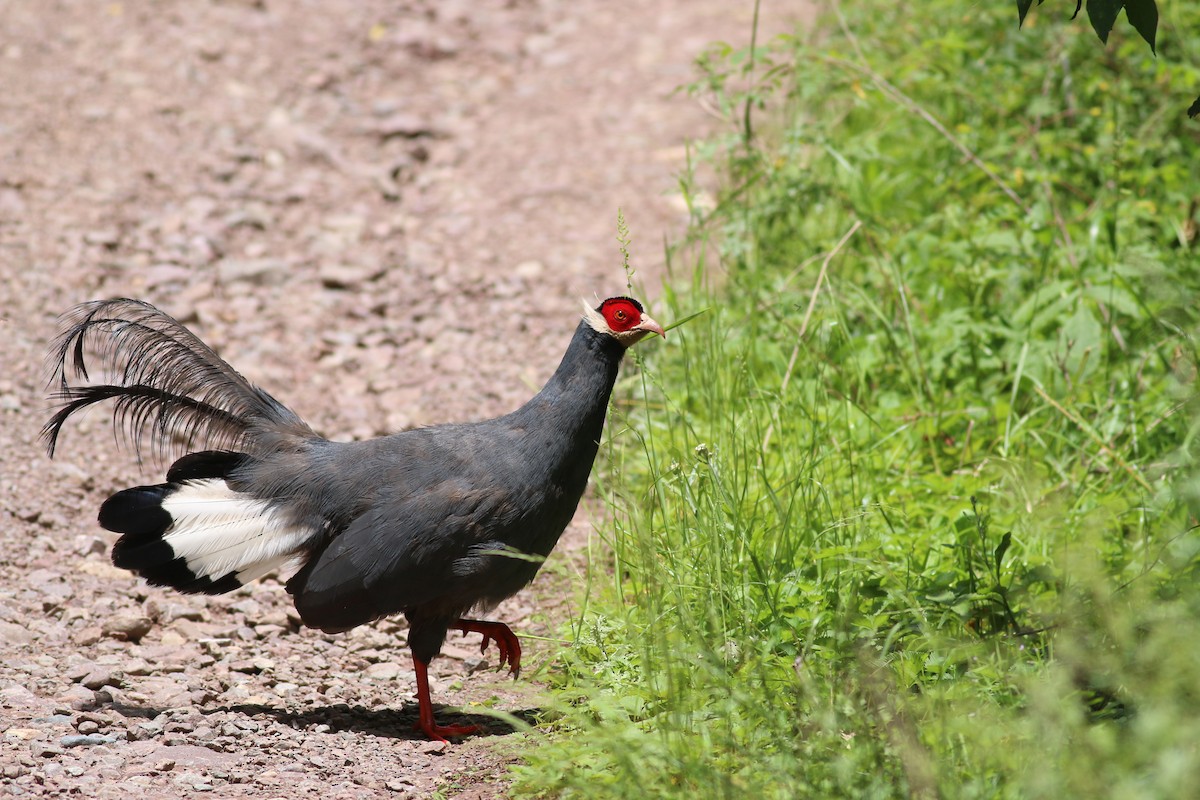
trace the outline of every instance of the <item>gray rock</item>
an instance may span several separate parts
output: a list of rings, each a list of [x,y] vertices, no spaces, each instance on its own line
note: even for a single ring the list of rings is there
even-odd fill
[[[67,735],[60,738],[58,743],[62,746],[67,748],[96,746],[106,744],[110,744],[117,741],[117,737],[111,735],[93,734],[83,735]]]
[[[375,134],[384,140],[397,137],[409,139],[427,136],[434,136],[445,135],[427,119],[417,114],[401,112],[396,112],[372,125]]]
[[[129,729],[129,737],[136,741],[143,741],[153,739],[161,736],[164,730],[163,724],[155,721],[138,722]]]
[[[181,744],[155,747],[144,755],[145,760],[153,764],[168,760],[178,767],[213,771],[220,769],[229,769],[235,766],[240,758],[236,755],[218,752],[198,745]]]
[[[178,603],[168,603],[164,612],[167,621],[182,620],[197,622],[205,622],[207,614],[204,609]]]
[[[223,258],[216,264],[217,276],[222,283],[246,282],[262,286],[279,285],[286,279],[289,267],[287,263],[281,259],[271,258],[241,259]]]
[[[324,286],[331,289],[350,290],[362,289],[363,285],[380,277],[385,272],[380,266],[376,265],[329,263],[321,266],[319,270],[319,276]]]
[[[30,743],[30,752],[34,757],[43,758],[51,758],[62,755],[64,751],[60,748],[42,740],[37,740]]]
[[[106,686],[119,686],[122,677],[120,673],[111,669],[106,667],[98,666],[91,670],[79,681],[84,687],[94,690],[98,690]]]
[[[126,676],[146,676],[154,673],[157,669],[144,659],[138,658],[124,663],[122,670]]]
[[[171,263],[159,263],[149,267],[142,272],[142,276],[147,286],[152,288],[173,283],[185,283],[192,277],[192,270],[187,267]]]
[[[365,676],[370,680],[379,681],[392,681],[397,679],[402,673],[400,666],[392,662],[381,662],[369,665],[364,672]]]
[[[121,238],[119,231],[115,229],[105,229],[101,230],[95,230],[85,233],[84,240],[88,244],[101,246],[111,249],[115,248],[119,245]]]
[[[76,552],[82,555],[100,555],[106,553],[108,549],[107,543],[100,537],[93,535],[85,535],[76,538]]]
[[[73,715],[65,713],[55,713],[43,718],[35,720],[36,722],[49,725],[66,726],[74,725],[75,719]]]
[[[19,624],[0,621],[0,640],[10,645],[19,645],[32,643],[36,637],[34,633]]]
[[[448,748],[448,743],[444,741],[429,741],[421,743],[418,747],[418,752],[425,754],[442,754],[446,752]]]
[[[86,647],[94,645],[100,641],[103,637],[103,633],[100,627],[96,626],[88,626],[75,632],[72,638],[76,644]]]
[[[36,695],[35,695],[23,685],[14,683],[0,690],[0,703],[8,707],[13,708],[29,707],[37,705],[39,701]]]
[[[198,741],[203,742],[207,742],[216,738],[217,732],[211,727],[207,725],[201,725],[196,727],[193,733],[193,738]]]
[[[102,625],[102,632],[107,636],[115,639],[134,642],[140,641],[152,628],[153,624],[150,618],[142,615],[119,614],[108,618]]]
[[[287,633],[287,629],[281,627],[277,625],[269,624],[260,624],[255,626],[254,630],[258,638],[267,639],[275,638]]]

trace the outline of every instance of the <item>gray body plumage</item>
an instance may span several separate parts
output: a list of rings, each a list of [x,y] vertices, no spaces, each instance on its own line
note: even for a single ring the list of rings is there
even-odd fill
[[[63,406],[45,427],[51,453],[67,416],[92,403],[113,399],[135,445],[148,430],[156,445],[202,441],[221,449],[190,454],[177,461],[164,484],[129,489],[112,496],[101,509],[101,524],[124,535],[114,548],[114,564],[136,571],[152,583],[198,592],[225,592],[285,561],[300,568],[286,585],[305,624],[330,631],[345,630],[383,616],[402,613],[409,618],[412,655],[426,664],[440,649],[448,628],[472,608],[492,606],[527,585],[574,515],[595,458],[609,398],[626,345],[581,321],[556,372],[538,394],[513,413],[481,422],[421,428],[363,442],[336,443],[317,436],[288,408],[245,380],[179,323],[144,303],[120,300],[86,304],[73,312],[52,356]],[[200,500],[217,505],[249,533],[232,544],[209,545],[189,529],[186,514],[207,514]],[[119,382],[104,386],[68,387],[68,361],[84,376],[84,339],[97,339],[101,356]],[[239,546],[249,546],[245,564],[231,562]],[[200,532],[207,519],[197,515],[193,527]]]
[[[254,494],[280,500],[302,517],[319,517],[329,526],[306,563],[287,585],[306,624],[328,630],[343,630],[385,615],[405,612],[413,626],[408,639],[417,657],[428,660],[438,652],[448,625],[474,607],[489,608],[528,584],[574,515],[595,459],[610,394],[623,350],[581,323],[558,370],[541,392],[516,412],[483,422],[430,427],[358,443],[306,442],[300,450],[249,464],[233,478]],[[321,487],[297,497],[298,484]]]

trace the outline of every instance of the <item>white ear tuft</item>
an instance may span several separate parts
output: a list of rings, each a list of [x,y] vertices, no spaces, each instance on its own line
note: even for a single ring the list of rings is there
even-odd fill
[[[582,303],[584,311],[584,318],[592,329],[602,333],[611,333],[612,331],[604,319],[604,317],[584,299]]]

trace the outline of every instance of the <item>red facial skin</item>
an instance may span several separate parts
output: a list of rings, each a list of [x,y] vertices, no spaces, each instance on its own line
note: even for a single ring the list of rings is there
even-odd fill
[[[606,323],[612,331],[620,333],[630,330],[641,322],[643,313],[636,303],[627,298],[612,298],[603,302],[599,310]]]

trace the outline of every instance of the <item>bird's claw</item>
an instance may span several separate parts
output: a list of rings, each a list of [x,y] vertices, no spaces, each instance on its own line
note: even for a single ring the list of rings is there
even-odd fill
[[[520,674],[521,647],[517,637],[504,623],[470,620],[460,620],[458,627],[464,633],[475,632],[480,633],[483,637],[480,648],[480,654],[485,653],[489,644],[495,642],[498,650],[500,668],[508,664],[510,673],[516,678]]]
[[[510,672],[515,674],[519,672],[519,655],[515,657],[508,643],[503,639],[495,638],[484,633],[480,648],[481,655],[485,653],[489,644],[494,641],[496,644],[499,654],[499,662],[498,666],[502,667],[507,664],[510,665]]]

